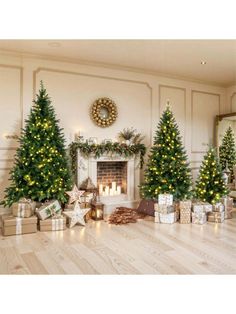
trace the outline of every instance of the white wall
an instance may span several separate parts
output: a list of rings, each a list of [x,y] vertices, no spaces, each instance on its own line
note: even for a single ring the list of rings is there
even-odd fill
[[[8,172],[13,163],[13,158],[17,144],[14,139],[6,139],[5,135],[19,134],[19,129],[22,124],[22,118],[27,117],[35,92],[38,88],[40,80],[43,80],[65,132],[68,145],[74,139],[74,135],[79,129],[87,137],[109,138],[114,139],[119,131],[125,127],[134,127],[145,135],[145,144],[149,147],[156,128],[161,111],[165,108],[165,104],[169,99],[182,133],[194,176],[197,172],[204,153],[207,148],[207,144],[212,143],[214,134],[214,120],[216,115],[227,112],[228,108],[226,89],[222,87],[193,82],[174,79],[111,68],[61,62],[58,61],[6,55],[3,51],[0,55],[0,105],[1,109],[0,124],[0,198],[3,198],[3,191],[8,182]],[[104,96],[112,98],[117,104],[119,116],[115,124],[108,128],[102,129],[93,124],[89,117],[89,108],[95,99]]]

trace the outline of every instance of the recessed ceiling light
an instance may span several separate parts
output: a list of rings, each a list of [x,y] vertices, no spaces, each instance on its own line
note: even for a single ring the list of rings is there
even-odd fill
[[[201,64],[204,65],[206,64],[206,61],[201,61]]]
[[[50,42],[47,44],[51,47],[56,48],[61,46],[62,45],[58,42]]]

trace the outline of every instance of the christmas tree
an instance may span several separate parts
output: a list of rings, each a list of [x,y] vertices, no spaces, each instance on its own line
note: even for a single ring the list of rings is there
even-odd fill
[[[221,197],[227,194],[228,192],[227,188],[223,179],[223,175],[221,167],[214,148],[210,148],[205,156],[201,166],[198,178],[196,182],[195,193],[197,198],[202,201],[206,201],[212,204],[214,204],[219,201]]]
[[[227,167],[231,172],[232,175],[233,173],[233,167],[236,163],[236,152],[234,135],[231,125],[226,131],[222,141],[222,145],[220,146],[219,151],[220,163],[223,170],[225,170]]]
[[[145,183],[141,186],[141,191],[146,198],[157,198],[158,194],[165,193],[172,193],[175,200],[182,200],[188,198],[191,194],[191,172],[187,160],[187,156],[182,143],[180,133],[173,114],[168,105],[161,118],[154,139],[154,144],[151,149],[147,166],[145,173]]]
[[[45,88],[41,81],[41,86],[29,116],[25,123],[25,127],[22,131],[19,141],[20,145],[16,153],[14,166],[10,174],[11,185],[6,190],[5,198],[3,202],[5,206],[10,206],[13,202],[17,202],[22,197],[28,198],[37,201],[42,201],[50,199],[56,199],[64,203],[66,200],[65,192],[71,188],[71,179],[66,155],[64,135],[58,125],[59,120],[56,119],[55,112]]]

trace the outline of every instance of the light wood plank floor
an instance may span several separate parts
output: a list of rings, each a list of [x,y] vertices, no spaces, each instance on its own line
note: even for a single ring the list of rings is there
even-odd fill
[[[204,225],[182,225],[178,223],[173,225],[155,224],[151,217],[133,224],[118,226],[110,225],[103,221],[99,222],[90,221],[85,227],[78,226],[64,231],[50,232],[39,232],[27,235],[4,237],[0,235],[0,274],[7,274],[236,274],[236,218],[228,220],[221,224],[208,223]]]

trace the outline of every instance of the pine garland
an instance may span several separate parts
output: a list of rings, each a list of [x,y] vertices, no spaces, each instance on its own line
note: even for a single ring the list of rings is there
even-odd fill
[[[122,156],[126,158],[130,158],[130,157],[139,155],[140,161],[140,168],[142,168],[144,163],[144,157],[146,153],[146,149],[145,145],[140,143],[138,144],[127,145],[123,143],[113,142],[97,144],[90,144],[87,142],[81,143],[83,142],[72,142],[69,146],[69,152],[71,159],[71,166],[73,175],[76,176],[77,160],[77,150],[79,150],[81,154],[87,157],[93,154],[95,158],[98,158],[105,154],[109,154],[112,155],[117,154]]]

